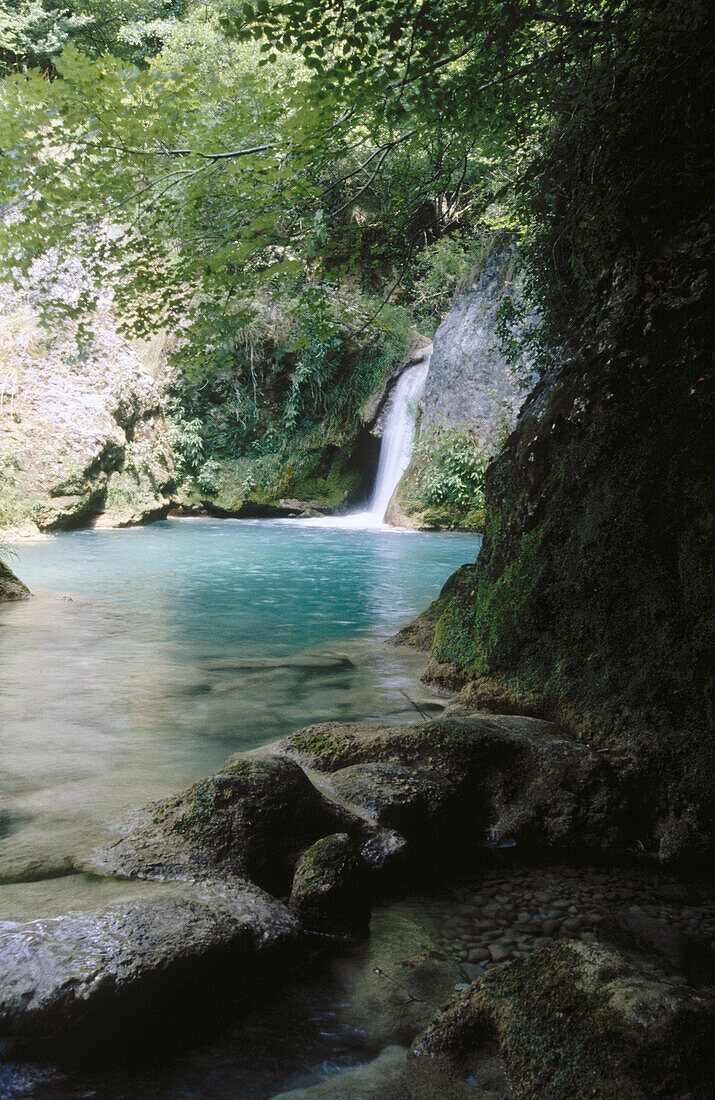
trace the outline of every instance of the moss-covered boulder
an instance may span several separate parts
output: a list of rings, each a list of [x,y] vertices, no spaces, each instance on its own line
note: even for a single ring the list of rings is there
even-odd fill
[[[715,1036],[714,999],[642,969],[617,953],[599,945],[565,941],[539,949],[527,958],[493,969],[450,1004],[414,1042],[407,1068],[411,1100],[432,1100],[436,1097],[468,1100],[476,1095],[492,1098],[514,1095],[523,1100],[574,1100],[577,1096],[603,1100],[704,1100],[711,1095],[712,1047]]]
[[[0,560],[0,602],[20,601],[28,599],[31,595],[29,589],[15,575],[5,563]]]
[[[279,750],[320,775],[320,784],[369,822],[402,836],[418,866],[444,866],[454,858],[471,859],[483,848],[507,842],[531,850],[607,850],[624,843],[623,798],[607,763],[589,748],[568,738],[556,724],[520,716],[476,715],[396,727],[327,723],[306,728],[278,743]],[[369,840],[363,848],[369,863],[372,859]],[[398,853],[402,859],[409,854],[403,849]]]
[[[339,939],[352,939],[367,936],[370,914],[370,894],[366,865],[349,835],[341,833],[322,838],[309,847],[300,858],[296,866],[290,898],[290,906],[306,928]]]
[[[277,895],[289,894],[294,866],[301,852],[313,842],[345,825],[345,819],[322,797],[295,763],[280,757],[262,758],[240,757],[228,762],[220,772],[203,780],[178,795],[147,807],[137,815],[135,826],[114,845],[94,853],[85,868],[101,873],[155,879],[210,880],[229,877],[245,877]]]

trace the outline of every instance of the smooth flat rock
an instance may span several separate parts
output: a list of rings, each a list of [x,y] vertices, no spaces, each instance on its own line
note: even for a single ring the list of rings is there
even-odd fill
[[[250,883],[234,884],[231,891],[190,886],[164,897],[159,886],[154,897],[114,903],[92,913],[77,913],[20,924],[0,924],[0,1036],[37,1040],[59,1040],[75,1031],[100,1029],[124,1010],[130,1011],[133,1025],[145,1020],[147,1028],[161,1024],[157,1006],[194,998],[197,988],[213,995],[221,982],[229,982],[234,994],[255,972],[268,971],[273,963],[297,948],[302,928],[292,912]]]

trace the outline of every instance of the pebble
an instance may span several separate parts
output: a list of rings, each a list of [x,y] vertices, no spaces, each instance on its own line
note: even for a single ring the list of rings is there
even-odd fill
[[[428,907],[435,926],[434,934],[444,952],[461,961],[464,973],[471,977],[511,958],[518,958],[556,939],[578,938],[585,943],[596,941],[599,926],[606,917],[620,910],[666,920],[672,927],[701,932],[715,946],[715,897],[697,889],[659,881],[657,876],[637,870],[624,875],[622,869],[609,872],[585,868],[513,869],[507,867],[485,877],[478,886],[464,886],[455,891],[451,909],[448,900],[430,899],[420,911]]]
[[[489,949],[489,953],[493,962],[500,962],[508,958],[510,953],[505,947],[497,943],[495,944],[490,944]]]

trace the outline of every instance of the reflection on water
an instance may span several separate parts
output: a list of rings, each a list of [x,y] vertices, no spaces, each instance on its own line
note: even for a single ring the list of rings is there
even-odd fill
[[[104,839],[106,826],[133,806],[164,795],[216,769],[231,752],[256,746],[316,720],[384,717],[397,721],[415,717],[408,697],[429,705],[429,695],[416,683],[424,662],[416,655],[376,644],[429,603],[456,566],[475,558],[480,543],[475,536],[309,528],[265,521],[172,521],[123,532],[79,532],[20,547],[16,570],[38,595],[32,602],[2,607],[0,623],[0,881],[42,880],[70,872],[73,860]],[[70,891],[39,881],[32,887],[0,888],[0,919],[23,919],[57,907]],[[83,893],[80,876],[73,876],[78,904]]]

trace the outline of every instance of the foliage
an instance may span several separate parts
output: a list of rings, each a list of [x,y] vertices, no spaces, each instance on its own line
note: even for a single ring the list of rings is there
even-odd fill
[[[446,504],[460,507],[483,508],[484,470],[487,460],[473,432],[456,428],[444,434],[437,452],[433,455],[431,467],[425,478],[424,487],[426,501],[430,504]]]
[[[412,311],[420,330],[431,336],[448,310],[455,291],[464,283],[483,257],[488,239],[487,234],[461,231],[452,235],[443,236],[421,251],[412,264],[407,285],[407,293]]]
[[[17,552],[16,548],[0,538],[0,563],[5,564],[10,560],[17,556]]]
[[[10,274],[18,279],[49,253],[58,280],[44,288],[55,318],[93,308],[95,287],[111,282],[127,329],[137,335],[161,328],[180,332],[187,389],[180,420],[203,419],[203,446],[263,452],[319,425],[338,436],[344,416],[354,417],[364,383],[378,377],[391,355],[392,334],[380,330],[392,298],[414,308],[421,323],[433,328],[449,293],[478,253],[482,230],[505,225],[521,236],[530,302],[538,304],[541,324],[516,338],[519,318],[504,307],[501,336],[515,358],[526,340],[542,364],[595,313],[602,275],[616,257],[649,249],[653,227],[702,202],[709,177],[697,184],[708,127],[695,67],[706,60],[706,6],[666,0],[557,0],[545,7],[518,0],[382,0],[207,3],[190,8],[98,0],[70,10],[114,25],[117,11],[125,21],[106,49],[93,49],[72,30],[57,37],[68,43],[48,66],[9,73],[0,87],[0,201],[5,209],[0,244]],[[85,289],[72,302],[63,300],[61,272],[76,253],[89,271]],[[257,313],[280,300],[285,332],[274,340],[252,335]],[[353,321],[338,300],[345,290],[369,308]],[[20,2],[9,9],[17,19],[30,8]]]
[[[390,293],[405,281],[412,259],[423,246],[465,223],[484,195],[492,196],[533,152],[536,138],[548,126],[565,87],[586,79],[595,60],[612,40],[615,16],[624,5],[605,0],[583,4],[562,0],[549,15],[524,4],[450,2],[440,5],[393,0],[383,3],[260,3],[238,7],[196,8],[183,20],[165,19],[151,24],[164,45],[141,69],[108,54],[91,58],[68,46],[55,66],[63,79],[50,83],[31,73],[4,81],[0,141],[11,169],[2,196],[13,207],[3,241],[13,267],[26,267],[50,245],[84,250],[96,273],[113,279],[129,324],[138,332],[193,314],[197,325],[186,333],[200,348],[208,328],[220,338],[237,322],[232,306],[247,286],[264,283],[276,293],[295,290],[330,271],[349,273],[369,289]],[[98,230],[109,218],[123,228],[110,232]],[[47,209],[63,211],[63,219],[46,219]],[[125,40],[142,39],[126,30]]]
[[[182,416],[180,407],[174,404],[173,409],[174,415],[169,417],[167,431],[167,441],[173,452],[178,473],[180,477],[188,474],[197,472],[204,460],[204,450],[205,446],[202,420],[197,417],[185,420]]]
[[[475,431],[462,426],[433,426],[421,432],[399,490],[399,507],[406,516],[429,527],[455,527],[481,530],[484,525],[484,473],[490,457],[499,446],[499,439],[488,441],[480,438]]]
[[[251,319],[222,343],[209,370],[195,370],[183,349],[177,356],[178,375],[170,407],[172,444],[184,458],[182,472],[195,472],[204,457],[234,458],[244,455],[263,455],[277,452],[297,436],[319,431],[324,441],[338,445],[351,442],[360,427],[360,407],[403,355],[409,335],[409,318],[404,310],[390,306],[382,311],[368,340],[360,328],[364,318],[374,311],[369,297],[331,285],[305,288],[296,296],[284,298],[279,309],[270,301],[244,302],[245,315]]]
[[[187,0],[147,0],[137,3],[132,0],[77,0],[73,3],[63,3],[56,0],[5,0],[0,11],[0,75],[36,68],[46,77],[57,76],[56,63],[66,45],[73,44],[90,56],[97,57],[108,51],[139,62],[159,48],[161,41],[153,31],[157,21],[182,17],[188,6]]]

